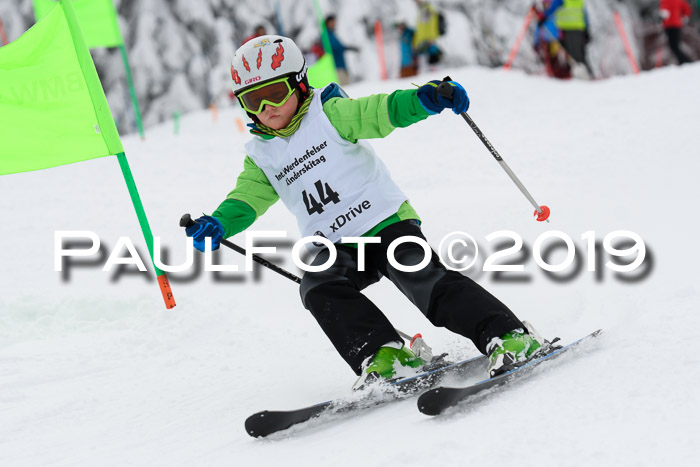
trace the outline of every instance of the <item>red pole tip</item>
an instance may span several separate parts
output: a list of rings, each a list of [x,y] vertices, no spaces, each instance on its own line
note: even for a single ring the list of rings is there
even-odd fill
[[[170,286],[167,275],[163,273],[163,274],[157,277],[158,283],[160,287],[165,304],[167,309],[171,309],[176,306],[176,305]]]
[[[536,216],[536,220],[540,222],[544,221],[548,219],[550,215],[550,210],[547,206],[543,205],[539,207],[541,212],[537,210],[534,211],[534,215]]]
[[[409,344],[409,348],[413,348],[412,347],[417,338],[422,338],[422,336],[419,332],[418,334],[415,334]]]

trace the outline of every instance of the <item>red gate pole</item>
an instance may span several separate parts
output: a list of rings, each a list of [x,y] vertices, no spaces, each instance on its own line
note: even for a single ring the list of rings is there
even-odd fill
[[[529,9],[529,10],[525,18],[523,25],[519,34],[510,52],[507,60],[504,66],[504,70],[509,70],[512,66],[520,47],[529,27],[531,21],[534,15],[535,11],[534,7]]]
[[[387,77],[386,63],[384,52],[383,37],[382,28],[380,20],[376,20],[374,26],[375,37],[377,42],[378,55],[380,71],[381,79],[386,81]]]
[[[616,24],[618,32],[623,42],[624,48],[625,46],[625,51],[633,71],[636,75],[640,73],[638,65],[635,58],[630,44],[623,24],[619,14],[616,10],[614,13],[614,20]]]
[[[0,40],[2,40],[2,44],[3,46],[8,44],[9,43],[8,38],[1,19],[0,20]]]

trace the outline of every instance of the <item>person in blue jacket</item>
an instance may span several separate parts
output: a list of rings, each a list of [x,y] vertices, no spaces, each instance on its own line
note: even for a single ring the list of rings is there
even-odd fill
[[[348,51],[358,52],[360,48],[353,46],[348,46],[343,44],[339,39],[335,33],[336,23],[336,19],[335,15],[329,15],[325,21],[331,48],[333,55],[340,85],[344,85],[349,83],[350,79],[345,59],[345,52]]]
[[[406,21],[399,21],[396,25],[399,33],[400,55],[400,77],[408,77],[416,75],[418,66],[417,57],[417,52],[413,45],[413,39],[415,32],[415,30],[407,26]]]
[[[553,0],[550,5],[544,12],[539,14],[539,24],[540,26],[551,18],[554,18],[555,25],[561,32],[561,44],[568,54],[577,64],[584,65],[589,77],[593,77],[593,72],[586,58],[586,53],[585,48],[590,39],[589,30],[589,22],[584,0]]]
[[[545,18],[545,13],[552,4],[552,0],[544,0],[534,7],[540,20],[535,30],[533,46],[545,66],[548,75],[556,78],[565,79],[571,77],[571,71],[567,57],[567,53],[562,46],[560,42],[561,32],[557,26],[553,14]]]

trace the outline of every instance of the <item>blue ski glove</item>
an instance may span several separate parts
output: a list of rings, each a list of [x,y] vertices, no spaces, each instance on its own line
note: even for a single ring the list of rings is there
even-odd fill
[[[453,93],[452,100],[437,93],[437,87],[443,82],[438,80],[433,80],[418,88],[417,95],[423,107],[428,111],[432,113],[439,113],[446,108],[451,108],[456,115],[466,111],[469,107],[470,101],[466,91],[460,84],[454,81],[447,81],[453,88]]]
[[[212,237],[212,250],[218,249],[224,234],[224,229],[219,220],[213,217],[205,215],[195,220],[195,224],[186,228],[186,232],[187,236],[192,237],[194,247],[200,251],[205,252],[205,237]]]

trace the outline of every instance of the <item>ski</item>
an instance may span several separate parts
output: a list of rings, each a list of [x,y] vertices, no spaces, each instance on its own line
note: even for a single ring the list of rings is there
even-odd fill
[[[251,437],[264,437],[287,429],[293,426],[319,417],[324,414],[338,414],[358,411],[415,395],[419,392],[434,386],[449,377],[461,377],[479,371],[486,373],[487,357],[482,355],[453,363],[409,377],[404,378],[389,382],[378,387],[379,391],[370,389],[358,391],[359,395],[355,394],[346,398],[335,399],[299,409],[287,411],[263,411],[253,414],[245,420],[245,430]]]
[[[598,330],[565,346],[557,348],[507,372],[488,379],[483,380],[467,387],[433,387],[419,397],[417,403],[419,411],[427,415],[437,415],[450,407],[467,400],[488,389],[504,385],[528,374],[533,368],[546,361],[551,360],[574,348],[583,342],[597,337],[603,330]]]

